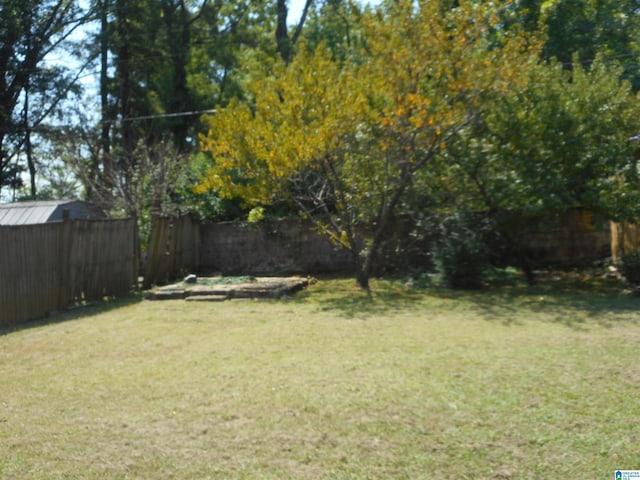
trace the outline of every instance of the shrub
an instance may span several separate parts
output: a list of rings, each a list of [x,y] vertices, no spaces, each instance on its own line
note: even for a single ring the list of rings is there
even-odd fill
[[[626,281],[632,285],[640,285],[640,251],[634,251],[621,257],[618,266],[620,272],[626,280]]]
[[[265,211],[264,207],[256,207],[252,209],[251,210],[248,215],[248,222],[253,223],[257,223],[262,221],[265,217]]]
[[[442,219],[439,228],[439,238],[435,245],[433,253],[435,267],[445,285],[450,288],[463,289],[470,289],[481,288],[485,273],[489,264],[488,259],[488,249],[485,241],[484,234],[487,227],[486,222],[481,221],[468,212],[460,211],[451,214]]]

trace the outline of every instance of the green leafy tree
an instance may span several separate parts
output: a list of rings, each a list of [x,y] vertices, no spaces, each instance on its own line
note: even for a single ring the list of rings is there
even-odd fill
[[[6,185],[17,186],[21,183],[19,176],[25,159],[31,179],[31,195],[36,196],[36,163],[34,155],[33,140],[34,131],[59,112],[57,108],[77,82],[78,74],[71,76],[66,68],[45,66],[46,58],[55,53],[62,53],[68,44],[71,33],[86,21],[86,15],[77,2],[68,0],[28,1],[2,0],[0,6],[0,189]]]
[[[359,4],[346,0],[327,0],[323,5],[312,11],[305,30],[305,37],[309,48],[314,48],[324,42],[337,59],[344,59],[350,55],[354,55],[362,49],[364,33],[361,20],[363,8]]]
[[[535,40],[510,32],[497,34],[499,17],[493,8],[473,2],[465,2],[443,14],[439,2],[398,1],[384,11],[363,15],[367,53],[342,62],[336,60],[325,47],[310,53],[303,48],[288,66],[278,61],[253,75],[248,101],[235,101],[209,119],[209,133],[201,138],[203,150],[211,152],[214,163],[199,188],[204,191],[214,189],[229,197],[240,197],[249,205],[267,205],[277,198],[285,195],[331,239],[353,254],[358,284],[367,289],[376,257],[398,206],[417,177],[437,170],[450,141],[456,134],[476,122],[485,96],[504,93],[519,81],[524,65],[538,54]]]
[[[90,35],[85,44],[87,53],[100,62],[100,118],[98,126],[89,117],[79,126],[83,133],[74,137],[59,137],[74,151],[79,140],[86,145],[80,151],[84,158],[72,162],[88,197],[108,210],[125,208],[131,216],[140,212],[140,203],[127,200],[139,196],[140,168],[146,157],[157,158],[156,152],[172,152],[173,161],[181,163],[180,168],[187,171],[191,165],[186,159],[197,150],[197,132],[202,129],[200,113],[227,102],[229,97],[242,92],[241,80],[234,72],[247,46],[255,47],[268,40],[273,44],[273,30],[264,30],[262,26],[270,15],[265,1],[182,0],[98,0],[93,5],[97,20],[95,37]],[[174,203],[178,186],[167,185]],[[155,200],[149,199],[147,204],[162,210]]]
[[[522,228],[529,218],[551,218],[561,210],[572,207],[584,208],[605,214],[611,218],[629,218],[637,214],[640,199],[633,155],[628,139],[639,126],[634,110],[636,99],[628,82],[620,81],[621,68],[613,69],[598,58],[588,70],[577,64],[571,72],[558,63],[530,65],[527,74],[528,80],[512,88],[502,96],[486,104],[480,121],[458,135],[447,150],[447,167],[442,174],[451,190],[449,194],[460,205],[492,213],[512,253],[530,275],[530,269],[522,247]]]
[[[569,69],[577,62],[588,68],[598,54],[616,64],[623,65],[622,77],[630,80],[635,90],[640,89],[640,70],[638,66],[637,57],[639,53],[638,36],[640,32],[640,19],[638,15],[638,2],[634,0],[611,1],[607,0],[522,0],[517,2],[513,2],[505,12],[504,21],[506,26],[519,24],[529,31],[545,30],[547,37],[542,54],[546,60],[556,59]]]

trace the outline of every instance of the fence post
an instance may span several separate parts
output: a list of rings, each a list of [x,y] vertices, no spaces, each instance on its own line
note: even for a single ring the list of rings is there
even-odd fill
[[[61,231],[60,247],[60,253],[57,261],[60,274],[60,294],[58,304],[58,309],[63,308],[71,302],[75,293],[70,287],[71,275],[71,267],[72,263],[70,257],[72,251],[73,235],[73,223],[68,214],[68,209],[63,214],[63,219]]]
[[[132,218],[133,226],[133,239],[134,244],[133,246],[134,250],[133,273],[134,287],[136,291],[140,288],[139,280],[141,269],[141,246],[139,226],[137,217]]]

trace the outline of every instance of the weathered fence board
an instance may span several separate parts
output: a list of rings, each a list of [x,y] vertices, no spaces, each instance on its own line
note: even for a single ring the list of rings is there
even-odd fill
[[[533,220],[530,225],[525,225],[521,234],[523,239],[523,245],[529,253],[531,262],[537,266],[557,265],[576,266],[586,265],[610,256],[612,236],[609,220],[586,209],[575,208],[559,212],[555,217],[547,218],[539,224]]]
[[[164,284],[186,273],[197,270],[199,262],[199,246],[200,242],[199,231],[199,225],[189,215],[179,217],[154,217],[152,223],[152,229],[150,237],[144,279],[144,288],[154,285]]]
[[[611,222],[611,251],[613,262],[616,263],[625,255],[635,252],[640,251],[640,225],[628,222],[620,222],[622,223]]]
[[[37,225],[9,226],[0,226],[0,326],[8,326],[43,316],[78,301],[89,301],[130,293],[137,280],[136,237],[135,221],[131,219],[120,220],[88,221],[75,220]]]

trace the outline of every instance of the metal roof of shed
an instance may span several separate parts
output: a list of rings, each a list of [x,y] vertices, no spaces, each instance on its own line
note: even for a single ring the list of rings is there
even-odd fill
[[[78,200],[60,200],[58,201],[35,201],[0,204],[0,225],[19,225],[38,224],[63,220],[64,211],[69,210],[69,218],[74,219],[97,219],[106,218],[106,215],[97,207],[91,203]]]

